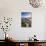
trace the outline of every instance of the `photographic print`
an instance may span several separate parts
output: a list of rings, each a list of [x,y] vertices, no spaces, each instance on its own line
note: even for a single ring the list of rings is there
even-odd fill
[[[21,27],[32,27],[32,13],[30,12],[21,12]]]

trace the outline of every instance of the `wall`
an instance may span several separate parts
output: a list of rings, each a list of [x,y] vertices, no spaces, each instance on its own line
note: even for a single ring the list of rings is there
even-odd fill
[[[44,18],[45,22],[44,27],[45,25],[44,31],[45,29],[44,34],[44,39],[46,39],[46,14],[45,16],[45,20]]]
[[[45,8],[32,8],[30,5],[28,0],[0,0],[0,17],[6,16],[7,17],[12,17],[13,19],[12,25],[10,31],[7,32],[11,34],[9,35],[13,35],[11,37],[13,36],[15,40],[15,38],[18,40],[26,40],[30,38],[28,37],[32,37],[35,33],[36,34],[38,39],[40,40],[44,40],[45,39],[44,34],[45,33],[44,29],[45,21],[44,21],[46,13],[45,14],[46,10]],[[26,11],[29,12],[27,11],[32,12],[32,27],[30,28],[22,28],[21,25],[21,13],[22,11]],[[2,35],[1,33],[3,32],[1,30],[0,35]],[[1,40],[2,38],[5,39],[1,36],[0,37]]]

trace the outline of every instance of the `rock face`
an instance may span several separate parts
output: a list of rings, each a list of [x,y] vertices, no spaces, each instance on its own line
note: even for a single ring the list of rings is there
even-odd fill
[[[22,26],[23,27],[31,27],[31,18],[21,18]]]
[[[42,0],[29,0],[29,4],[30,3],[32,7],[37,8],[42,4]]]

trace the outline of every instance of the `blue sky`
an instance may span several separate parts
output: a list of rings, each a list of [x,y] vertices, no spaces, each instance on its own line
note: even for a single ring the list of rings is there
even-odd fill
[[[32,13],[30,12],[21,12],[21,16],[27,16]]]

